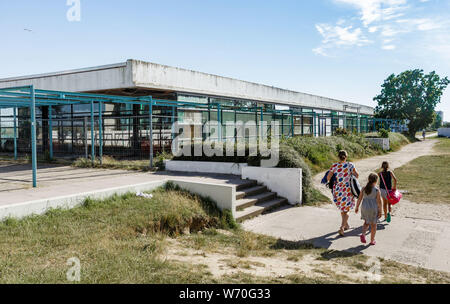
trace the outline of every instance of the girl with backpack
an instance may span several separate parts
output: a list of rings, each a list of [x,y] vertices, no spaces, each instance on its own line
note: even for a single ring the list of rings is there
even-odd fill
[[[383,204],[383,209],[386,222],[391,223],[391,215],[392,209],[391,205],[388,200],[388,195],[389,191],[396,190],[397,188],[397,179],[393,172],[389,170],[389,163],[386,161],[382,163],[382,167],[379,173],[380,193],[382,198]]]

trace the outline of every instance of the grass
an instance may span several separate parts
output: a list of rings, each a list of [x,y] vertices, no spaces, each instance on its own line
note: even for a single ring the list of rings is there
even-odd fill
[[[149,160],[118,160],[112,157],[108,156],[103,156],[101,165],[99,159],[96,159],[93,165],[91,159],[80,158],[70,164],[74,167],[83,168],[96,168],[113,169],[117,169],[137,171],[150,171]],[[154,162],[154,166],[159,170],[164,170],[164,159],[171,159],[171,155],[167,153],[162,153],[155,157]]]
[[[81,283],[342,283],[371,282],[353,274],[367,271],[367,256],[351,254],[316,248],[307,243],[289,242],[244,231],[236,226],[229,213],[221,213],[211,201],[168,185],[152,192],[153,198],[143,198],[132,195],[114,196],[102,201],[87,200],[84,205],[70,210],[53,210],[42,216],[33,216],[20,220],[8,219],[0,224],[0,283],[67,283],[66,274],[69,268],[66,261],[72,257],[78,257],[81,267]],[[380,260],[383,277],[381,282],[450,283],[450,275],[442,273]],[[281,274],[269,274],[273,269]],[[304,272],[308,267],[315,271]],[[284,273],[290,266],[292,271]]]
[[[450,138],[446,138],[440,137],[442,138],[438,138],[439,140],[438,144],[436,144],[435,149],[438,153],[450,154]]]
[[[137,171],[149,171],[149,160],[117,160],[112,157],[104,156],[101,165],[98,159],[95,160],[93,165],[90,159],[80,158],[71,163],[72,167],[85,168],[94,168],[115,169],[119,169]]]
[[[409,191],[404,196],[409,200],[420,203],[450,203],[450,189],[448,185],[450,178],[450,171],[447,169],[450,168],[450,139],[444,138],[440,138],[438,144],[434,147],[438,155],[433,155],[420,157],[401,167],[395,170],[395,174],[399,180],[399,188]]]

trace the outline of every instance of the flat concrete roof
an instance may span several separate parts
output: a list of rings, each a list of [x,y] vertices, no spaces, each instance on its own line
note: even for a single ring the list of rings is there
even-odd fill
[[[51,73],[0,79],[0,88],[30,85],[34,85],[36,88],[48,90],[57,90],[75,92],[84,92],[133,88],[158,90],[212,96],[218,96],[287,105],[337,111],[344,111],[344,106],[348,107],[347,112],[357,112],[356,107],[360,107],[360,113],[372,115],[375,110],[371,107],[320,96],[292,91],[255,83],[184,69],[131,59],[123,63]]]

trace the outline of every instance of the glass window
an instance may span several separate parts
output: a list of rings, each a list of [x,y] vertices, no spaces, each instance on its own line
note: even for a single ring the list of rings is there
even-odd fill
[[[208,98],[206,97],[191,96],[185,95],[178,95],[178,101],[185,102],[203,104],[208,104]]]

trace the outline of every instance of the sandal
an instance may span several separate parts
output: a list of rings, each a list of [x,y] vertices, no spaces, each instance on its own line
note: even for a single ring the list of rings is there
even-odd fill
[[[366,238],[364,234],[361,234],[360,237],[361,243],[366,244],[367,242]]]
[[[370,242],[371,247],[372,246],[375,246],[376,245],[376,241],[374,241]]]
[[[339,232],[338,232],[341,237],[344,237],[345,236],[344,229],[342,228],[340,228]]]
[[[344,228],[344,231],[351,229],[350,228],[349,224],[348,226],[347,224]]]

